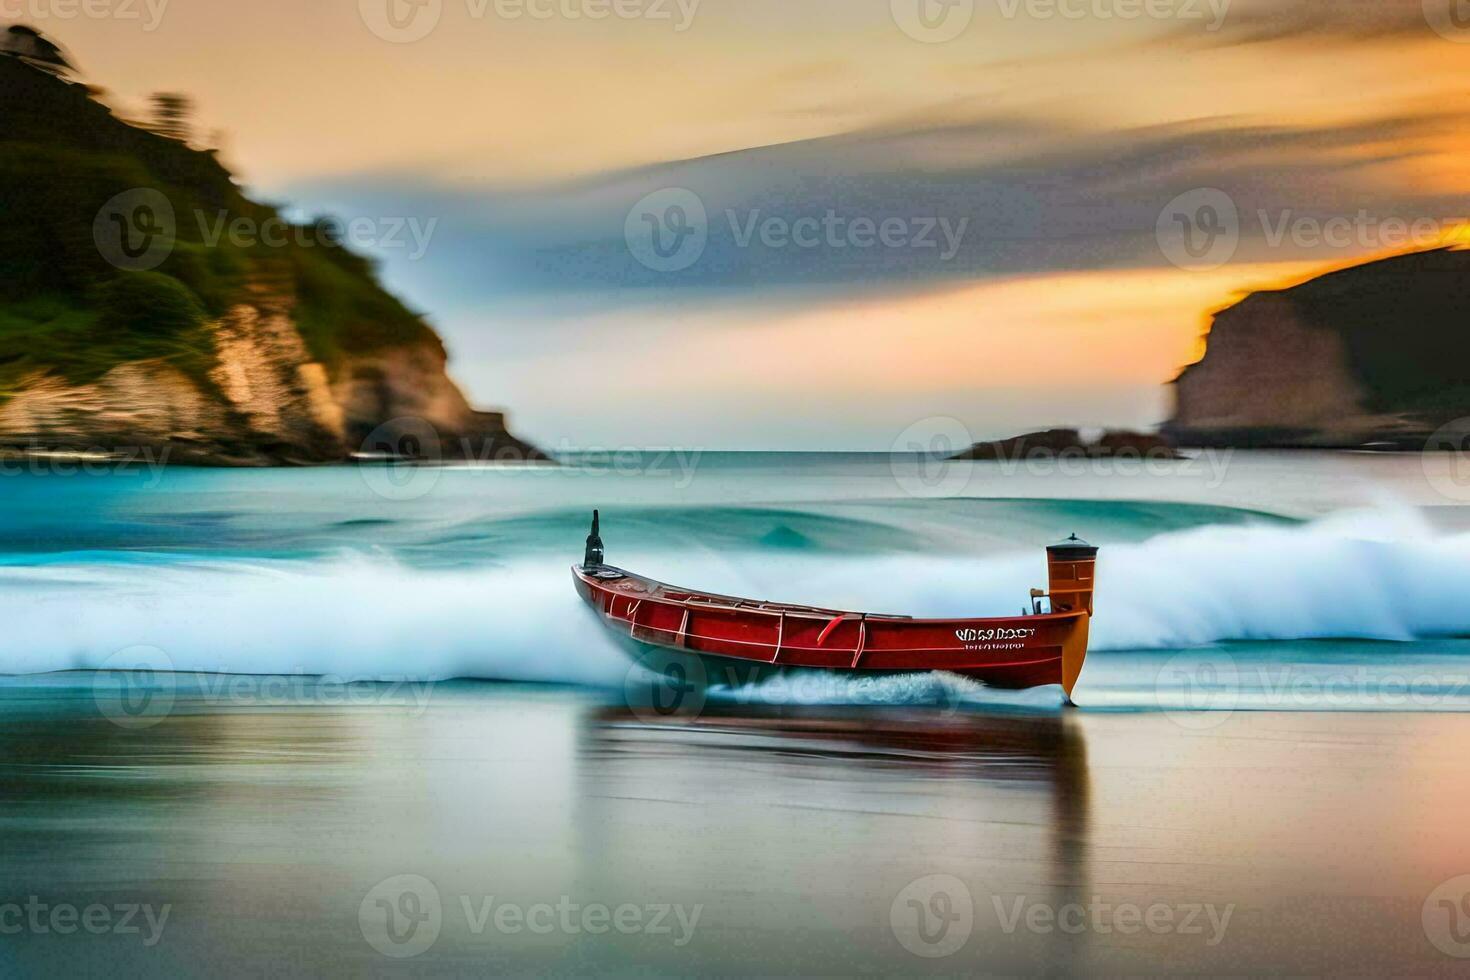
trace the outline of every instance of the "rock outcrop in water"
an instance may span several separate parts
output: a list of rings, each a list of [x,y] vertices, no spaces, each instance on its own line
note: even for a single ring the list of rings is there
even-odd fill
[[[1443,249],[1394,257],[1334,272],[1288,289],[1258,292],[1214,316],[1204,359],[1186,368],[1174,382],[1175,413],[1163,431],[1179,445],[1284,448],[1342,448],[1375,445],[1419,450],[1439,427],[1470,414],[1470,251]]]
[[[272,208],[246,198],[213,153],[116,118],[89,88],[17,58],[0,56],[0,288],[0,452],[144,450],[171,461],[226,465],[308,464],[348,460],[355,452],[434,459],[521,460],[546,458],[507,430],[503,414],[474,411],[447,375],[444,344],[425,322],[379,286],[371,263],[343,247],[329,224],[291,225]],[[121,223],[130,248],[117,252],[107,240],[110,217]],[[167,244],[138,263],[135,255],[159,239]],[[209,233],[239,223],[250,235]]]
[[[957,459],[1018,461],[1077,457],[1094,458],[1174,459],[1180,457],[1168,440],[1156,434],[1121,430],[1108,430],[1095,440],[1086,439],[1077,428],[1058,428],[1026,434],[1002,440],[978,443],[951,458]]]

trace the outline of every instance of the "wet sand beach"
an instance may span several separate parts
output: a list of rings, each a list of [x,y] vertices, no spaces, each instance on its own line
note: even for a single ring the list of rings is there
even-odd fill
[[[716,707],[693,719],[653,725],[619,705],[572,690],[475,683],[438,684],[422,704],[380,685],[333,691],[241,684],[227,697],[179,684],[168,713],[124,729],[99,712],[89,674],[7,682],[3,697],[12,720],[1,737],[3,905],[15,922],[39,901],[44,933],[28,925],[2,944],[10,969],[142,975],[167,971],[407,973],[691,974],[1344,973],[1455,974],[1470,853],[1462,818],[1470,791],[1461,749],[1470,720],[1460,715],[1239,712],[1201,729],[1168,714],[769,706]],[[65,906],[140,906],[126,932],[118,914],[97,934],[50,915]]]

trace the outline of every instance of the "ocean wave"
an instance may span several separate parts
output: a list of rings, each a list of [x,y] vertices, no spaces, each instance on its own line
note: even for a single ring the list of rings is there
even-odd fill
[[[622,651],[574,596],[566,563],[530,556],[505,565],[439,570],[407,567],[384,555],[347,554],[314,561],[239,559],[154,561],[144,565],[77,560],[0,566],[1,673],[23,673],[104,667],[117,651],[141,645],[158,648],[177,671],[325,675],[354,679],[437,679],[464,677],[616,687],[629,670]],[[1101,545],[1092,649],[1096,652],[1188,648],[1228,641],[1339,638],[1399,640],[1470,634],[1470,535],[1438,535],[1411,511],[1381,510],[1341,514],[1311,524],[1208,526],[1162,534],[1137,544]],[[1020,611],[1029,587],[1046,581],[1041,551],[987,557],[821,556],[777,548],[742,552],[648,552],[627,560],[641,571],[713,590],[839,607],[924,616],[1002,616]],[[935,682],[900,684],[878,694],[881,701],[902,703],[936,697]]]

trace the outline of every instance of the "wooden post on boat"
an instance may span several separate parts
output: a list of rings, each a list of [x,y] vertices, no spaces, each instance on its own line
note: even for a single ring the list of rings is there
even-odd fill
[[[1053,612],[1081,611],[1086,614],[1076,620],[1076,625],[1063,644],[1062,685],[1069,701],[1086,658],[1093,605],[1097,548],[1082,540],[1074,533],[1065,541],[1048,547],[1048,588]]]

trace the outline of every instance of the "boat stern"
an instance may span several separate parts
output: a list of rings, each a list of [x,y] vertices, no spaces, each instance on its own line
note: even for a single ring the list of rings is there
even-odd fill
[[[1082,540],[1074,533],[1067,540],[1047,547],[1048,569],[1048,591],[1054,612],[1081,612],[1063,646],[1062,671],[1062,685],[1069,701],[1084,665],[1088,647],[1091,617],[1093,613],[1096,557],[1099,549]]]

